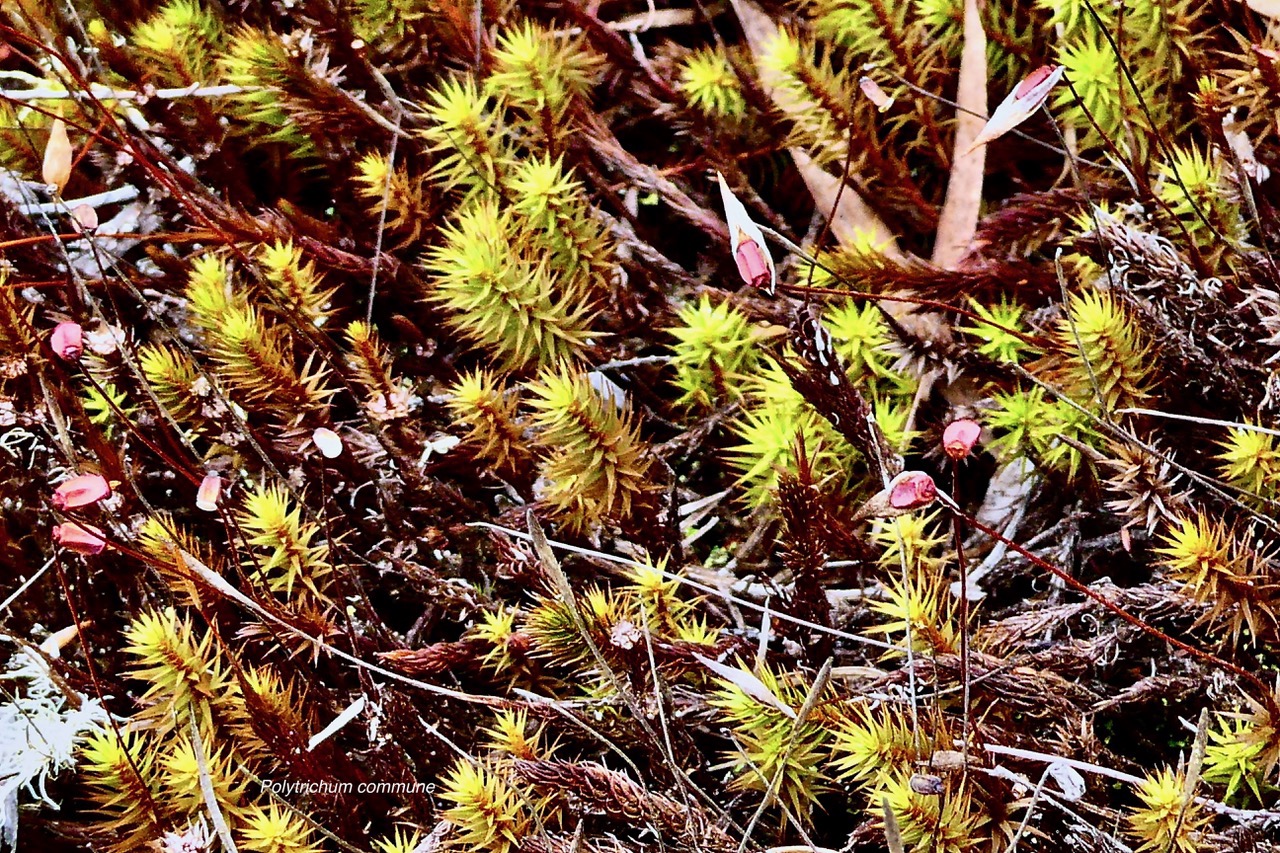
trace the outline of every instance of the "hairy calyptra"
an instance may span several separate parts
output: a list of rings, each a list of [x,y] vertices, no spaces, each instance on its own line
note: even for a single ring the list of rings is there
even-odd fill
[[[99,474],[82,474],[74,477],[64,482],[57,487],[52,497],[52,501],[56,509],[61,510],[74,509],[91,505],[111,495],[111,489],[107,480]]]
[[[1032,115],[1044,102],[1053,88],[1060,80],[1064,71],[1063,66],[1047,65],[1038,68],[1021,81],[990,116],[987,122],[969,147],[971,151],[996,139],[1013,129]]]
[[[919,471],[903,471],[891,480],[885,488],[870,498],[855,511],[854,516],[857,520],[872,518],[893,518],[932,504],[937,496],[937,488],[932,478],[927,473]]]
[[[71,177],[74,155],[74,150],[69,138],[65,122],[59,117],[54,120],[51,126],[42,164],[42,178],[45,184],[55,188],[59,195]]]
[[[944,452],[952,459],[957,460],[965,458],[972,450],[981,436],[982,427],[978,422],[968,418],[961,418],[949,423],[944,430],[942,440]]]
[[[50,346],[58,357],[69,362],[74,362],[79,360],[83,352],[83,331],[81,326],[74,322],[65,322],[57,324],[50,337]]]
[[[315,430],[312,437],[316,446],[324,457],[328,459],[336,458],[343,453],[343,443],[341,437],[331,429],[324,427],[320,427]]]
[[[196,505],[201,511],[212,512],[217,511],[222,485],[221,478],[217,473],[209,472],[204,477],[197,492]]]
[[[65,548],[74,552],[91,556],[101,553],[107,544],[102,531],[98,528],[91,525],[83,525],[70,521],[61,523],[54,527],[52,536],[55,542]]]
[[[775,293],[777,276],[773,260],[766,246],[763,233],[758,225],[752,221],[744,206],[730,190],[722,175],[716,173],[731,239],[731,250],[740,275],[747,284],[764,290],[771,295]]]

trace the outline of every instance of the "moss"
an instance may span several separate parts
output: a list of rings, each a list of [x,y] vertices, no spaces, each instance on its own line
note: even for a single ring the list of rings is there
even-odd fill
[[[6,206],[0,216],[0,558],[8,651],[1,707],[23,841],[38,847],[56,834],[111,853],[206,843],[210,787],[238,849],[276,853],[434,848],[509,853],[876,847],[891,823],[908,850],[987,853],[1018,843],[1053,853],[1125,831],[1133,848],[1225,852],[1249,841],[1219,805],[1265,806],[1280,783],[1280,698],[1276,694],[1276,373],[1280,304],[1271,257],[1280,47],[1249,4],[1138,0],[981,3],[987,97],[1016,96],[1037,65],[1061,63],[1045,107],[989,144],[978,181],[955,151],[966,4],[956,0],[832,0],[651,9],[644,4],[379,0],[321,3],[74,0],[51,11],[29,2],[7,17],[0,136]],[[1143,781],[1086,786],[1068,833],[1031,789],[1043,766],[976,745],[1092,760]],[[769,289],[728,235],[718,173],[769,251]],[[69,510],[52,488],[76,473],[108,480],[110,496]],[[966,255],[950,264],[928,262],[963,207]],[[1212,713],[1199,781],[1187,783],[1200,749],[1183,724],[1205,705]],[[956,421],[982,426],[964,458],[948,456],[942,438]],[[77,715],[100,706],[113,721],[78,744]],[[963,611],[951,587],[966,570],[985,597]],[[339,789],[276,791],[282,780],[339,784]],[[102,530],[102,548],[74,542],[74,529]],[[53,118],[64,121],[75,153],[67,164]]]

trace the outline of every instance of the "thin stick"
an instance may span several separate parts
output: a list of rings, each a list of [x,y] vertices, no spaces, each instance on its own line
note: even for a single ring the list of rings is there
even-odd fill
[[[1280,430],[1263,427],[1258,425],[1161,411],[1143,408],[1130,407],[1115,410],[1119,413],[1128,413],[1188,422],[1211,426],[1216,426],[1280,437]]]
[[[764,797],[749,821],[738,846],[737,853],[744,853],[754,830],[767,808],[776,800],[789,761],[798,740],[801,728],[807,721],[829,683],[834,659],[828,658],[813,682],[801,708],[792,722],[790,737],[773,776],[769,781]]]
[[[91,96],[100,100],[133,101],[144,101],[152,99],[170,100],[184,98],[211,98],[260,91],[263,87],[250,87],[228,84],[205,86],[197,83],[187,87],[159,89],[149,93],[103,87],[99,84],[90,84],[90,90],[87,94],[81,90],[41,88],[0,90],[0,99],[16,101],[82,99]]]
[[[814,631],[825,633],[839,638],[889,651],[905,653],[907,648],[829,627],[781,612],[769,611],[772,617]],[[661,568],[662,577],[703,593],[723,598],[735,605],[761,613],[767,610],[765,606],[726,593],[722,590]],[[548,544],[553,548],[567,552],[595,558],[621,565],[653,571],[655,567],[626,558],[570,544],[548,539]],[[477,521],[469,522],[467,526],[494,530],[524,541],[534,541],[530,534],[494,523]]]
[[[1016,853],[1016,849],[1035,811],[1035,807],[1041,798],[1044,786],[1049,774],[1051,765],[1046,766],[1035,786],[1031,800],[1023,817],[1015,833],[1004,853]]]
[[[959,613],[961,637],[961,677],[963,686],[962,705],[962,750],[965,771],[967,774],[970,736],[970,705],[971,701],[969,623],[969,581],[966,561],[964,553],[962,520],[960,514],[952,512],[953,533],[957,556],[957,563],[960,580]],[[959,459],[953,459],[952,493],[956,494],[959,490]]]
[[[846,142],[846,154],[842,168],[839,185],[830,210],[818,237],[813,244],[815,257],[820,250],[830,232],[832,223],[840,209],[840,203],[849,178],[849,170],[851,166],[854,143],[854,127],[851,123]],[[806,281],[806,287],[812,287],[814,271],[817,265],[810,264]]]
[[[1095,372],[1083,343],[1074,317],[1069,304],[1069,297],[1067,284],[1061,261],[1062,250],[1059,246],[1054,257],[1054,267],[1061,294],[1063,315],[1069,327],[1082,363],[1084,364],[1102,419],[1110,423],[1111,419],[1108,413],[1106,400],[1103,394]]]
[[[917,750],[921,747],[920,740],[921,736],[918,707],[918,693],[919,689],[917,680],[914,653],[914,628],[912,615],[910,611],[910,603],[913,590],[906,552],[906,546],[902,536],[901,527],[891,520],[898,546],[904,595],[907,596],[907,610],[904,620],[904,640],[905,644],[909,694],[914,744]],[[935,678],[935,692],[938,680]]]
[[[1039,568],[1049,572],[1073,589],[1100,604],[1109,611],[1140,630],[1201,660],[1210,663],[1243,679],[1257,690],[1268,714],[1274,719],[1280,719],[1280,708],[1275,695],[1259,677],[1239,666],[1173,637],[1127,611],[1074,577],[1068,572],[1050,563],[1019,544],[1005,537],[997,530],[983,523],[962,510],[953,498],[939,490],[938,495],[940,501],[954,512],[963,514],[966,521],[985,534],[1004,543]]]
[[[196,759],[201,797],[210,816],[225,853],[237,853],[237,848],[234,842],[229,826],[217,799],[210,773],[204,746],[196,719],[195,708],[188,707],[188,719],[193,751]]]
[[[395,168],[395,161],[400,133],[400,127],[404,112],[397,99],[393,102],[397,107],[395,115],[394,127],[388,152],[386,170],[380,203],[373,258],[369,294],[366,311],[365,325],[372,325],[373,307],[379,273],[389,199],[390,188]]]
[[[29,578],[22,583],[15,591],[2,602],[0,602],[0,614],[7,610],[13,602],[17,599],[31,586],[43,576],[54,563],[54,558],[50,558],[46,563]]]
[[[85,633],[84,625],[73,597],[71,588],[59,554],[55,553],[56,573],[65,599],[66,605],[73,621],[85,660],[87,672],[96,697],[105,709],[106,695],[102,686],[91,646]],[[142,779],[142,775],[131,751],[123,746],[125,742],[119,724],[115,715],[107,713],[108,723],[135,778]],[[162,813],[149,788],[145,788],[142,792],[145,806],[156,823],[160,825]]]

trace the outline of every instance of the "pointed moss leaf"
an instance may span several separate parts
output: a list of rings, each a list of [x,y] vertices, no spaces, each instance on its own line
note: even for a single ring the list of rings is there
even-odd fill
[[[732,667],[718,662],[701,655],[695,654],[696,659],[717,675],[733,684],[747,695],[763,704],[775,708],[791,719],[797,719],[797,713],[784,703],[755,675],[737,667]]]

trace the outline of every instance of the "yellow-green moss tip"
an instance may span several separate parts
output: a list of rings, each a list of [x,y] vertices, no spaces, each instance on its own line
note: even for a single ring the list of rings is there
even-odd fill
[[[322,853],[323,849],[316,837],[316,832],[305,819],[288,808],[275,803],[263,807],[255,806],[247,810],[244,823],[238,834],[239,848],[247,853]]]
[[[515,790],[500,771],[491,766],[461,758],[445,778],[440,797],[452,805],[443,812],[443,819],[455,828],[455,842],[471,853],[510,853],[531,830],[531,819],[520,793]]]
[[[560,280],[544,258],[527,257],[509,215],[499,213],[494,203],[468,204],[443,231],[443,240],[428,259],[428,269],[433,275],[433,289],[429,298],[449,312],[449,325],[465,338],[495,356],[504,371],[548,366],[583,357],[593,334],[589,326],[599,310],[580,282]]]
[[[264,577],[269,590],[290,599],[305,590],[317,599],[325,600],[324,590],[331,568],[328,562],[329,549],[318,524],[303,519],[301,507],[295,505],[284,488],[278,485],[265,485],[249,489],[245,497],[242,510],[237,516],[250,544],[259,556],[249,567],[251,575]]]
[[[1232,427],[1224,439],[1219,442],[1220,451],[1216,456],[1219,474],[1233,486],[1261,499],[1265,500],[1274,498],[1280,485],[1280,453],[1276,436],[1253,429],[1242,427]]]
[[[742,92],[741,83],[727,57],[723,52],[714,48],[703,48],[690,53],[681,64],[679,79],[679,88],[691,105],[709,117],[720,120],[738,120],[746,114],[746,102]]]
[[[499,470],[510,471],[528,461],[530,454],[524,435],[524,427],[517,414],[519,398],[513,390],[507,388],[491,373],[480,370],[462,376],[449,390],[449,408],[458,422],[468,430],[465,440],[477,446],[477,455],[489,461]]]
[[[543,373],[537,382],[529,384],[528,393],[537,443],[548,452],[540,471],[547,484],[541,498],[565,524],[579,531],[608,518],[624,519],[630,515],[635,502],[646,491],[650,461],[645,443],[640,437],[628,406],[619,406],[596,390],[587,376],[564,368]]]
[[[1138,786],[1136,792],[1140,804],[1132,809],[1127,817],[1131,836],[1142,842],[1137,851],[1174,851],[1178,853],[1195,853],[1201,849],[1202,837],[1209,819],[1202,806],[1187,797],[1185,774],[1164,768],[1147,776]]]
[[[1150,345],[1132,313],[1111,292],[1088,290],[1070,296],[1066,316],[1060,320],[1054,334],[1057,344],[1065,354],[1064,379],[1078,400],[1099,400],[1106,410],[1140,405],[1149,397],[1151,381],[1148,372],[1152,358]]]
[[[752,325],[747,317],[725,300],[714,305],[705,293],[697,302],[684,305],[677,314],[681,324],[668,330],[678,341],[673,347],[674,382],[681,393],[679,404],[707,410],[723,402],[740,401],[745,395],[744,386],[750,374],[754,372],[760,360],[759,339],[762,333]]]

